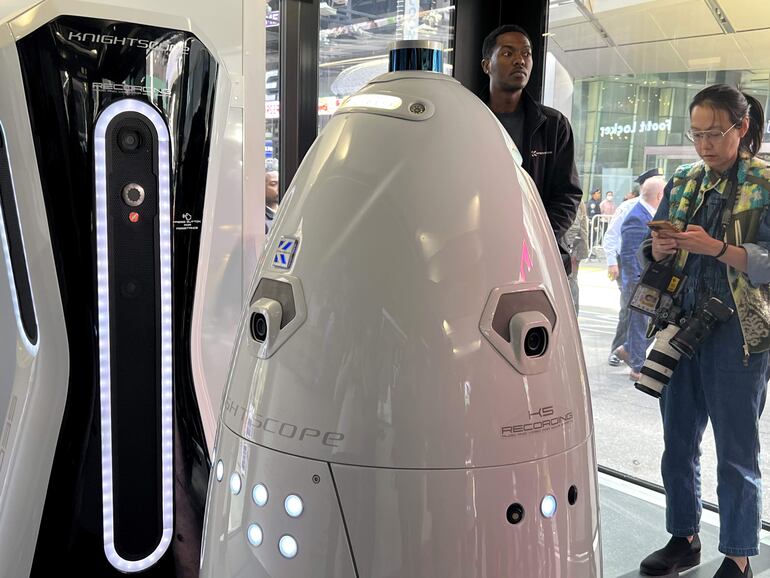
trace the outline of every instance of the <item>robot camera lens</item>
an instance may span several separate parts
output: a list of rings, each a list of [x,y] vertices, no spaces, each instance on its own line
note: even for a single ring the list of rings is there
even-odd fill
[[[263,313],[253,313],[251,319],[251,332],[253,339],[259,342],[264,342],[267,337],[267,321]]]
[[[137,130],[130,128],[123,128],[118,133],[118,146],[125,153],[138,151],[142,143],[142,139],[140,134]]]
[[[127,280],[120,285],[120,291],[123,297],[127,299],[133,299],[137,297],[141,292],[140,286],[137,281],[133,280]]]
[[[134,183],[131,183],[124,186],[121,193],[122,198],[125,204],[131,207],[138,207],[145,201],[145,192],[142,186]]]
[[[514,503],[509,506],[506,513],[506,517],[507,521],[511,524],[517,524],[521,522],[524,516],[524,510],[520,503]]]
[[[544,354],[548,346],[548,335],[546,329],[543,327],[536,327],[529,330],[525,336],[524,345],[525,354],[530,357],[539,357]]]

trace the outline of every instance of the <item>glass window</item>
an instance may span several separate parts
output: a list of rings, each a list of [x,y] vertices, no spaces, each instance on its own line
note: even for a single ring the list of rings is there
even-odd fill
[[[388,47],[391,42],[401,39],[422,39],[440,41],[445,48],[444,59],[445,73],[452,75],[452,52],[448,50],[453,33],[454,13],[454,0],[327,0],[320,3],[318,129],[322,129],[345,97],[357,91],[373,78],[388,71]]]
[[[279,76],[280,60],[280,19],[279,6],[280,0],[269,0],[266,4],[266,67],[265,90],[265,158],[279,158],[280,144],[279,136],[280,120],[280,80]]]
[[[766,106],[770,95],[770,13],[749,2],[721,2],[721,17],[708,2],[697,0],[606,0],[576,3],[571,0],[550,0],[545,104],[556,107],[570,119],[574,131],[576,160],[585,196],[597,187],[603,194],[612,189],[616,206],[635,188],[634,177],[657,166],[668,179],[678,165],[698,160],[694,147],[684,136],[689,126],[688,104],[699,90],[714,83],[728,83],[752,95]],[[611,366],[608,359],[616,331],[620,301],[619,286],[608,278],[608,268],[600,234],[595,236],[591,257],[581,263],[578,275],[580,290],[580,324],[592,388],[598,460],[602,465],[661,485],[660,462],[663,446],[659,402],[635,389],[627,365]],[[716,459],[711,428],[704,435],[702,466],[704,499],[716,503]],[[770,414],[765,411],[760,430],[761,444],[769,445]],[[763,519],[770,520],[770,492],[764,493]],[[761,156],[770,154],[770,135],[766,128]],[[763,464],[763,477],[770,480],[770,460]]]

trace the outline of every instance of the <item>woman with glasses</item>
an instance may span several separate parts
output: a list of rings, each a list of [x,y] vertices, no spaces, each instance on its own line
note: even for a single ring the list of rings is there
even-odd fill
[[[641,561],[641,573],[661,576],[699,564],[701,546],[698,536],[701,511],[700,471],[700,444],[708,419],[712,424],[716,445],[720,526],[719,549],[726,557],[714,578],[753,577],[748,557],[758,554],[761,519],[761,475],[759,467],[759,419],[765,403],[770,335],[770,172],[766,164],[755,156],[761,147],[764,123],[760,102],[728,85],[713,85],[697,93],[689,107],[691,128],[687,133],[701,160],[678,168],[668,184],[654,220],[668,220],[676,230],[653,232],[639,251],[643,262],[666,260],[688,277],[675,302],[676,321],[682,326],[705,319],[704,304],[714,297],[734,311],[725,322],[715,322],[711,331],[694,340],[692,358],[682,355],[660,400],[665,446],[661,466],[666,495],[666,530],[673,535],[667,545]]]

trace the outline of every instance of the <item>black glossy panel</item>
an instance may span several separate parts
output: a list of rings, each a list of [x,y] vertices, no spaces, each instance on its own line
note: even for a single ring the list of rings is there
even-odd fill
[[[2,213],[6,236],[9,248],[11,267],[13,274],[16,294],[22,325],[27,337],[32,344],[36,344],[38,337],[38,329],[29,279],[27,265],[17,207],[15,190],[10,167],[9,153],[3,135],[3,131],[0,126],[0,209]]]
[[[199,40],[187,32],[123,22],[63,16],[24,37],[17,44],[67,329],[70,363],[67,404],[47,496],[32,576],[66,574],[107,577],[124,576],[108,563],[103,550],[101,462],[94,186],[94,127],[100,111],[125,96],[141,99],[157,108],[171,130],[171,220],[181,221],[186,213],[195,221],[203,218],[212,119],[218,64]],[[174,538],[168,552],[143,577],[196,575],[209,462],[192,376],[190,337],[201,230],[187,227],[176,230],[172,224],[172,265],[174,384]],[[125,431],[144,436],[146,424],[158,422],[146,400],[129,411],[137,416],[143,406],[148,413]],[[149,474],[145,469],[116,465],[122,488]],[[144,333],[137,331],[135,346],[152,348],[143,342],[157,340],[157,330],[144,324]],[[124,339],[116,365],[130,367],[130,344]],[[135,292],[128,286],[116,287],[125,302]],[[123,216],[130,209],[121,201],[114,214]],[[136,289],[154,296],[153,283]],[[130,243],[118,251],[129,260]],[[154,204],[145,199],[141,211]],[[122,521],[131,514],[117,512]]]

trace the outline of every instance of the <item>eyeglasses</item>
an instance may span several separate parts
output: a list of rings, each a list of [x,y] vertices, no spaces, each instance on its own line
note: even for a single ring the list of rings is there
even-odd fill
[[[695,143],[708,142],[717,142],[722,140],[726,135],[728,133],[740,123],[736,122],[725,131],[716,130],[702,131],[694,131],[691,129],[686,132],[686,135],[689,140]]]

